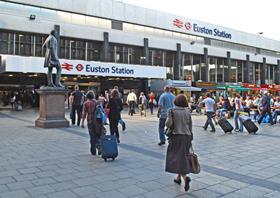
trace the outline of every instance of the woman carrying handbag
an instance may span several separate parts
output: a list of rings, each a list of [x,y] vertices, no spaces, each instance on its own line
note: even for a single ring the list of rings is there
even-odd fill
[[[186,174],[193,173],[193,168],[188,156],[191,154],[190,151],[192,144],[193,137],[192,130],[192,123],[191,114],[188,108],[188,103],[186,98],[183,94],[179,94],[175,99],[174,103],[176,107],[168,110],[168,116],[165,124],[168,129],[166,134],[169,138],[169,144],[167,149],[166,162],[166,172],[174,173],[178,174],[174,180],[174,182],[180,185],[182,180],[181,179],[182,177],[185,184],[184,188],[186,192],[189,190],[191,178]]]

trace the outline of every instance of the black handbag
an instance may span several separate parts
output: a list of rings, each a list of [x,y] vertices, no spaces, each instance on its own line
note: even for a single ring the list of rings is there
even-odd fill
[[[166,128],[165,130],[165,134],[169,139],[174,133],[173,134],[174,130],[174,112],[172,108],[171,111],[172,125],[171,126]]]

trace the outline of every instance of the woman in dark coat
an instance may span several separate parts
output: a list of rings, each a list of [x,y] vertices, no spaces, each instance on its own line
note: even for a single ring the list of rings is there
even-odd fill
[[[110,110],[109,113],[110,131],[111,135],[115,135],[117,139],[117,142],[120,143],[119,137],[118,124],[118,123],[121,118],[120,112],[123,110],[122,100],[120,99],[118,90],[114,89],[111,93],[111,97],[109,100],[109,102],[107,108],[111,109]]]
[[[174,183],[181,184],[181,176],[185,182],[185,191],[188,191],[189,187],[189,184],[191,180],[187,175],[191,170],[186,156],[189,152],[191,146],[191,142],[193,138],[192,129],[192,123],[191,114],[188,108],[187,110],[188,103],[186,98],[183,94],[179,94],[175,99],[174,103],[176,107],[168,111],[168,116],[165,124],[169,129],[172,125],[174,129],[171,136],[170,135],[169,144],[167,149],[166,164],[166,171],[172,173],[176,173],[177,175],[176,179],[174,179]]]

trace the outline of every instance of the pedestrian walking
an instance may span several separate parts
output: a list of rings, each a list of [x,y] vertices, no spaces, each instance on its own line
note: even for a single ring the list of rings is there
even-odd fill
[[[261,107],[262,107],[261,111],[261,115],[258,121],[258,122],[260,125],[262,121],[266,114],[270,115],[269,116],[270,124],[273,125],[273,120],[271,112],[271,97],[267,94],[269,93],[265,92],[262,98],[261,103]]]
[[[72,101],[71,115],[72,125],[75,125],[76,121],[76,112],[77,114],[77,126],[80,126],[81,117],[82,111],[82,107],[84,99],[83,97],[84,97],[82,93],[79,89],[79,86],[77,85],[75,85],[75,89],[72,93],[73,98]]]
[[[82,117],[82,121],[81,126],[83,129],[85,125],[84,124],[85,119],[87,119],[87,125],[90,138],[90,151],[92,155],[96,155],[96,149],[98,149],[98,153],[99,155],[101,154],[100,149],[100,138],[104,131],[104,126],[100,123],[97,122],[96,117],[95,110],[96,112],[97,101],[93,98],[95,98],[95,93],[94,95],[93,91],[89,91],[86,96],[86,100],[87,99],[83,106]]]
[[[148,94],[149,98],[148,104],[150,109],[151,115],[153,115],[153,109],[155,105],[156,107],[157,102],[156,102],[154,93],[152,92],[150,92],[149,96]]]
[[[134,90],[131,90],[127,97],[127,103],[129,106],[129,110],[128,114],[132,116],[133,116],[134,113],[135,115],[135,106],[137,102],[137,97]]]
[[[239,94],[235,94],[235,108],[234,115],[235,131],[238,132],[243,132],[243,121],[240,117],[240,112],[244,111],[243,104],[242,106],[241,96]]]
[[[119,94],[118,90],[114,89],[113,89],[111,93],[111,98],[110,98],[108,103],[109,113],[110,131],[111,135],[115,135],[117,139],[117,142],[120,143],[120,138],[118,128],[118,124],[121,117],[121,112],[123,109],[123,107],[121,99],[119,98]]]
[[[143,115],[146,117],[147,100],[146,96],[145,96],[144,92],[141,92],[139,98],[139,105],[140,109],[139,107],[141,117]]]
[[[207,130],[208,125],[210,125],[212,130],[209,132],[214,132],[216,131],[214,125],[212,121],[213,116],[216,110],[216,105],[215,100],[211,97],[211,93],[207,93],[206,96],[208,97],[204,99],[201,103],[201,106],[202,108],[204,103],[205,105],[205,109],[207,117],[206,123],[205,124],[203,128],[205,129],[203,130]]]
[[[164,87],[164,93],[160,96],[158,104],[158,111],[157,116],[159,119],[159,125],[158,127],[160,143],[159,141],[158,145],[160,146],[165,144],[165,140],[166,140],[164,132],[165,124],[167,117],[167,113],[170,108],[173,108],[174,104],[175,95],[174,94],[170,92],[170,88],[168,85]]]
[[[188,107],[188,103],[185,96],[180,93],[175,99],[174,103],[175,107],[168,110],[168,114],[167,119],[165,124],[167,128],[173,127],[172,133],[169,137],[169,142],[167,150],[166,161],[166,166],[165,170],[168,172],[177,174],[176,179],[175,177],[174,182],[180,185],[181,183],[181,178],[183,178],[185,185],[184,187],[185,191],[188,191],[190,186],[189,186],[191,179],[187,174],[191,173],[191,168],[186,156],[188,154],[191,147],[193,138],[192,127],[192,120],[190,110],[186,107]]]
[[[126,129],[126,124],[124,120],[122,118],[120,113],[120,115],[119,124],[122,126],[122,130],[125,131]],[[123,100],[123,95],[119,90],[118,86],[114,86],[114,88],[112,88],[117,90],[119,94],[119,98],[121,99],[122,105],[124,101]]]

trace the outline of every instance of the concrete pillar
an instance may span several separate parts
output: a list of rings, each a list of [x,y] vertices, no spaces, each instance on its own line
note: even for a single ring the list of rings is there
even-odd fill
[[[148,38],[144,38],[144,54],[145,60],[144,58],[145,62],[144,60],[145,65],[149,65],[149,39]]]
[[[103,34],[104,40],[102,45],[101,56],[101,61],[105,62],[109,62],[109,34],[108,32],[104,32]]]
[[[249,68],[251,63],[250,62],[250,56],[248,55],[246,55],[246,61],[243,69],[244,83],[251,83],[253,82],[249,82]]]
[[[54,25],[54,29],[56,32],[57,36],[56,40],[57,38],[57,44],[58,46],[57,51],[58,49],[57,53],[59,58],[60,56],[60,25]]]
[[[230,57],[231,55],[229,51],[227,51],[227,55],[226,64],[228,67],[227,69],[224,69],[224,82],[230,82],[231,72],[231,57]]]
[[[266,59],[264,56],[263,61],[263,62],[260,69],[260,82],[261,84],[265,84],[267,73],[267,68],[265,67],[267,67],[266,63]]]
[[[277,66],[275,68],[275,84],[278,84],[279,86],[280,82],[280,60],[277,61]]]
[[[173,69],[173,79],[175,80],[179,80],[180,78],[180,71],[182,63],[182,57],[181,48],[181,44],[179,43],[177,43],[176,48],[177,48],[175,57],[175,61]]]
[[[208,48],[204,48],[204,55],[203,59],[205,64],[205,67],[201,67],[201,80],[205,82],[208,82],[209,80],[209,68],[208,53]]]

